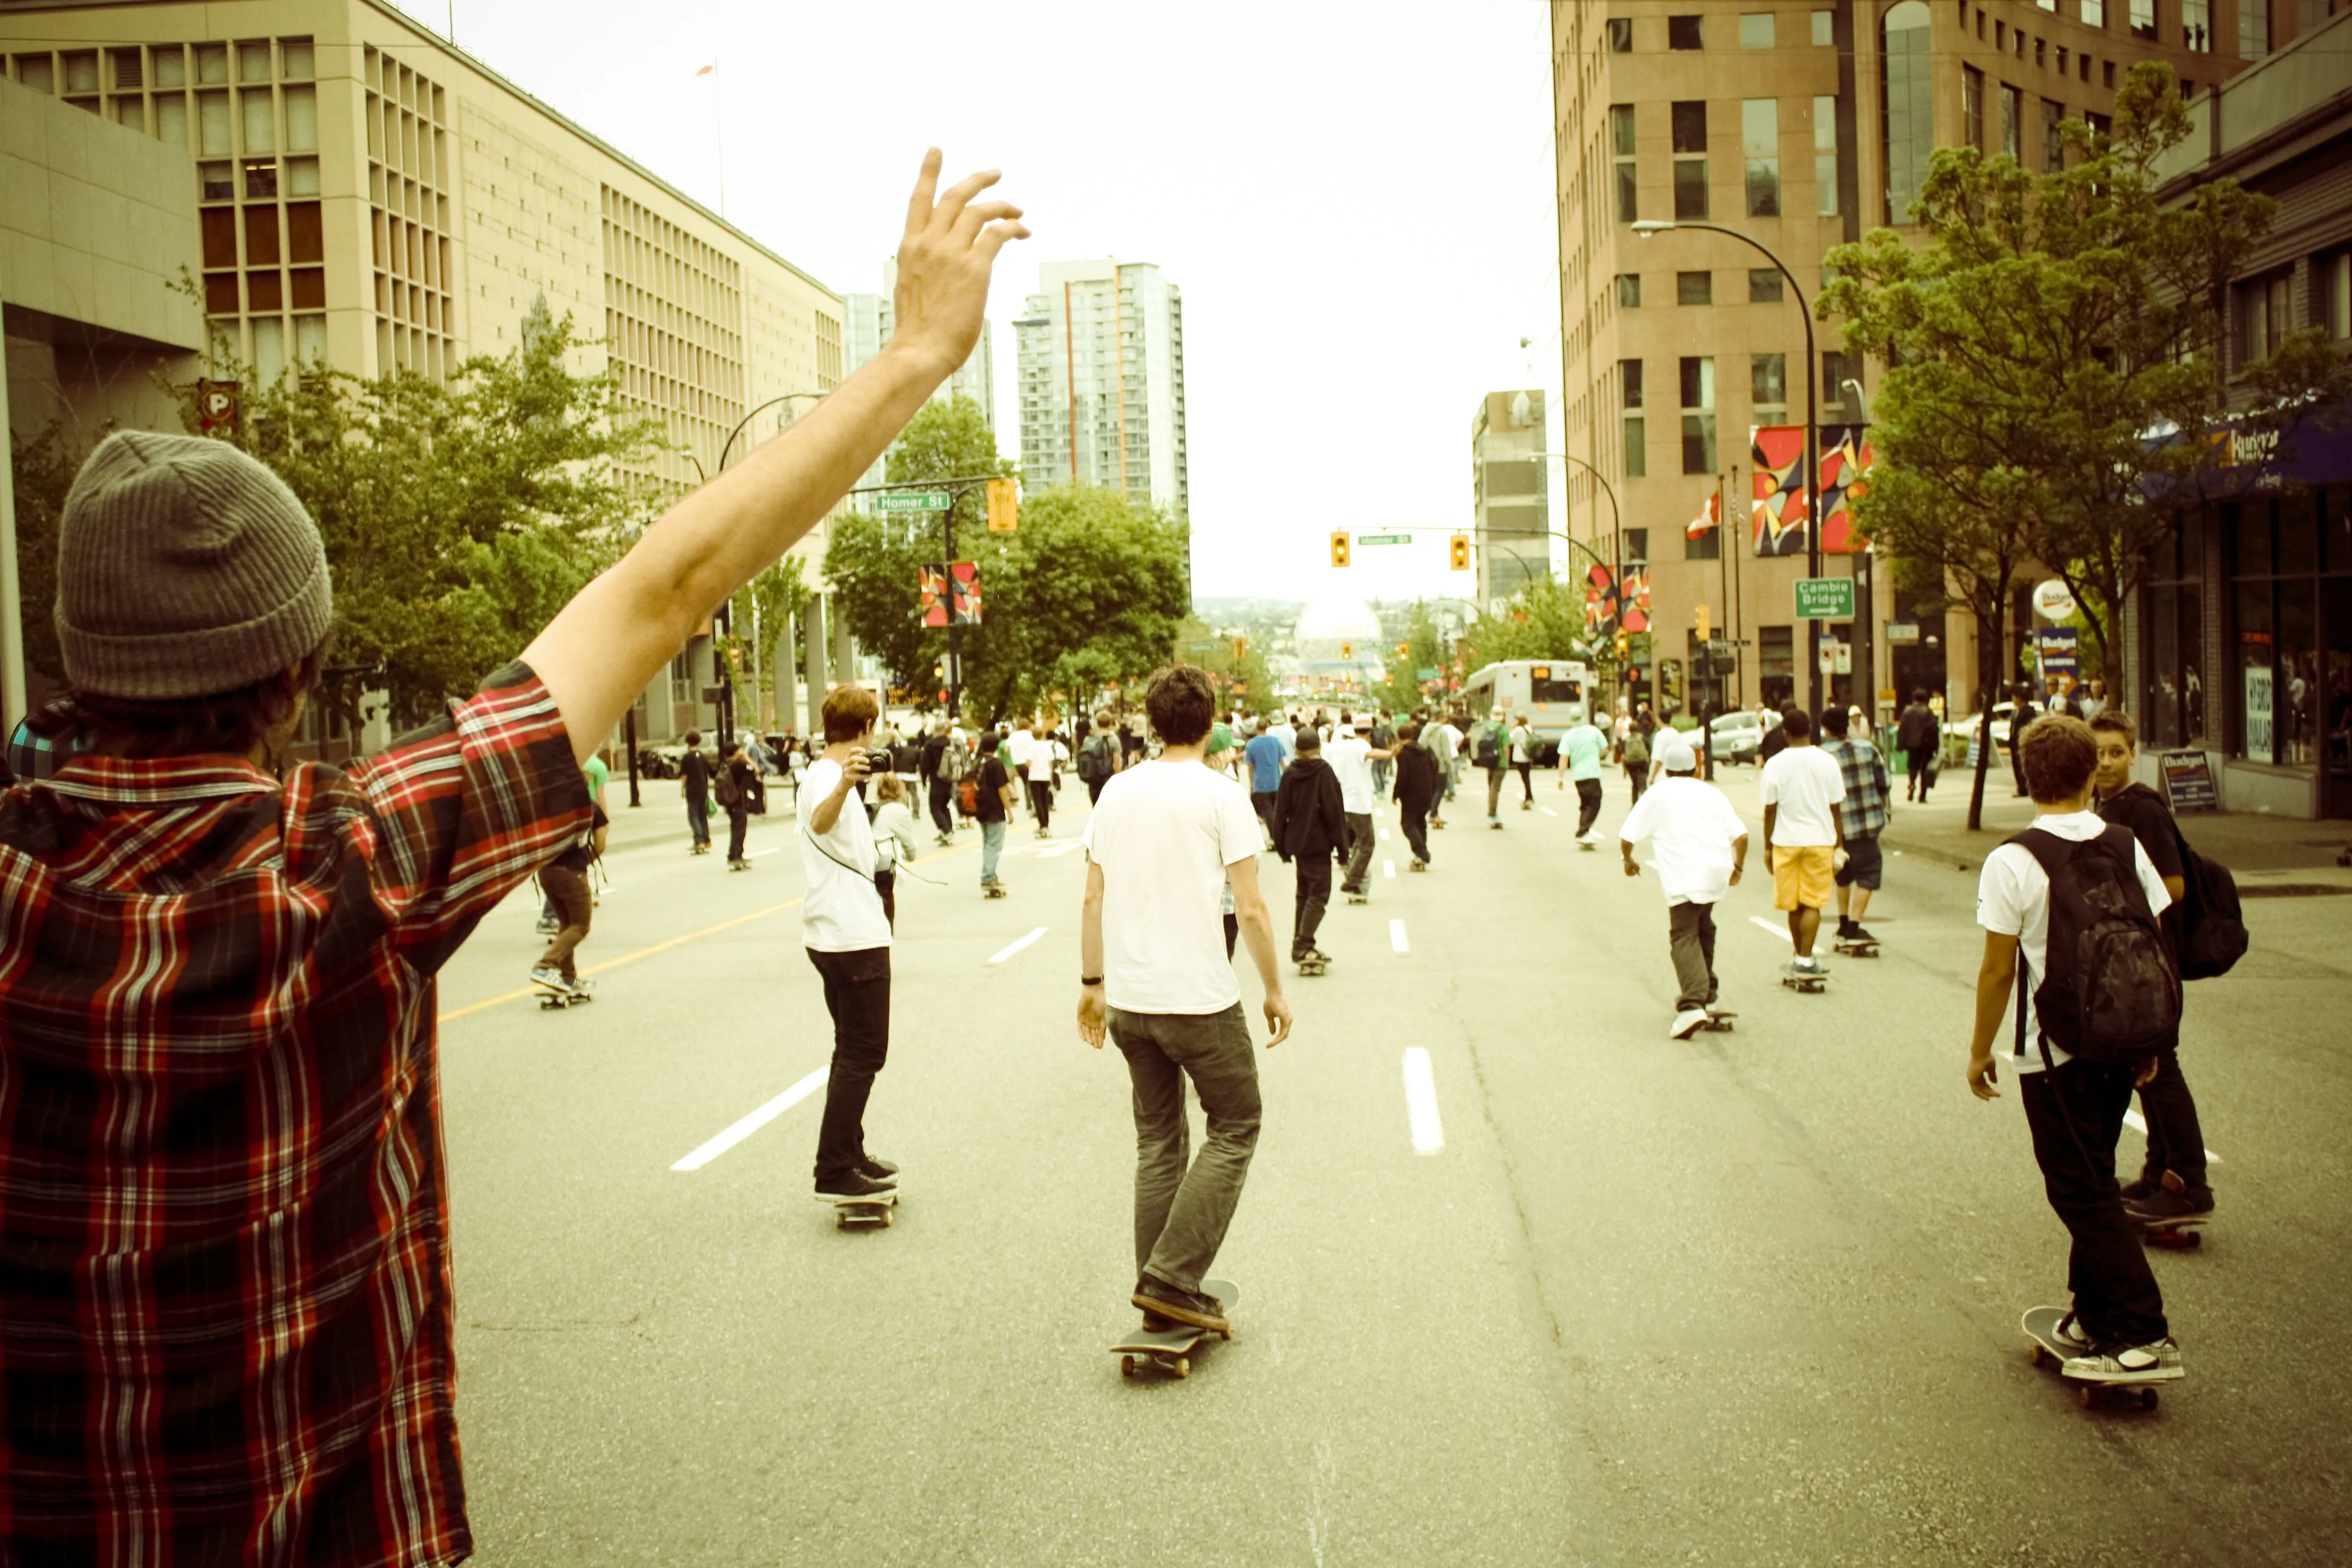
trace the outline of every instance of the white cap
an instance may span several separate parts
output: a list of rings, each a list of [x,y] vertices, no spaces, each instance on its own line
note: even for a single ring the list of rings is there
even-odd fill
[[[1668,773],[1696,772],[1698,764],[1696,754],[1688,742],[1677,732],[1659,742],[1655,755]]]

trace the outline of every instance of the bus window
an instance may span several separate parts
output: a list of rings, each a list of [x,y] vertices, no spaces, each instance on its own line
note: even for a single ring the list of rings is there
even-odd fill
[[[1538,666],[1531,672],[1531,700],[1538,703],[1564,702],[1581,702],[1583,694],[1580,682],[1572,679],[1552,677],[1549,668]]]

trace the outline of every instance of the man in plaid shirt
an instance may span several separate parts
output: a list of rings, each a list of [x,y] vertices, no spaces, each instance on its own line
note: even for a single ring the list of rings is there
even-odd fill
[[[62,760],[52,776],[0,795],[0,1564],[173,1568],[454,1564],[472,1552],[453,1411],[452,1308],[437,1090],[435,974],[490,907],[583,831],[590,808],[580,764],[710,612],[818,521],[975,344],[994,256],[1023,230],[1016,207],[972,199],[996,177],[977,174],[939,195],[937,151],[927,156],[900,245],[893,343],[789,431],[677,505],[472,699],[350,773],[285,758],[333,626],[328,565],[315,524],[276,477],[225,443],[131,432],[109,437],[84,466],[61,515],[57,611],[69,693],[42,722]]]
[[[1874,942],[1878,940],[1861,924],[1872,893],[1882,886],[1884,863],[1879,837],[1890,817],[1888,773],[1880,754],[1868,736],[1850,736],[1851,721],[1847,709],[1832,703],[1822,714],[1822,750],[1839,763],[1845,794],[1838,806],[1847,858],[1835,875],[1839,918],[1836,942]]]

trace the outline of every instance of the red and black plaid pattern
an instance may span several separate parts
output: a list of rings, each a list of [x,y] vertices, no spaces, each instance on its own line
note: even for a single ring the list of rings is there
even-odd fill
[[[438,1097],[434,974],[489,908],[582,830],[590,804],[559,712],[535,675],[517,663],[437,723],[351,772],[298,764],[283,784],[241,762],[77,757],[52,780],[0,795],[0,1563],[9,1568],[455,1563],[471,1552],[454,1419],[451,1296]]]

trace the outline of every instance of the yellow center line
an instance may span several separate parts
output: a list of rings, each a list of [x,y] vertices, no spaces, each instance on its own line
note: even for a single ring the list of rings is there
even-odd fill
[[[656,955],[689,942],[796,908],[804,900],[796,898],[677,936],[618,956],[582,967],[582,974],[596,974]],[[496,1006],[540,994],[537,986],[526,986],[440,1013],[439,1022],[446,1024]],[[906,862],[910,866],[945,858],[971,847],[960,846]]]

